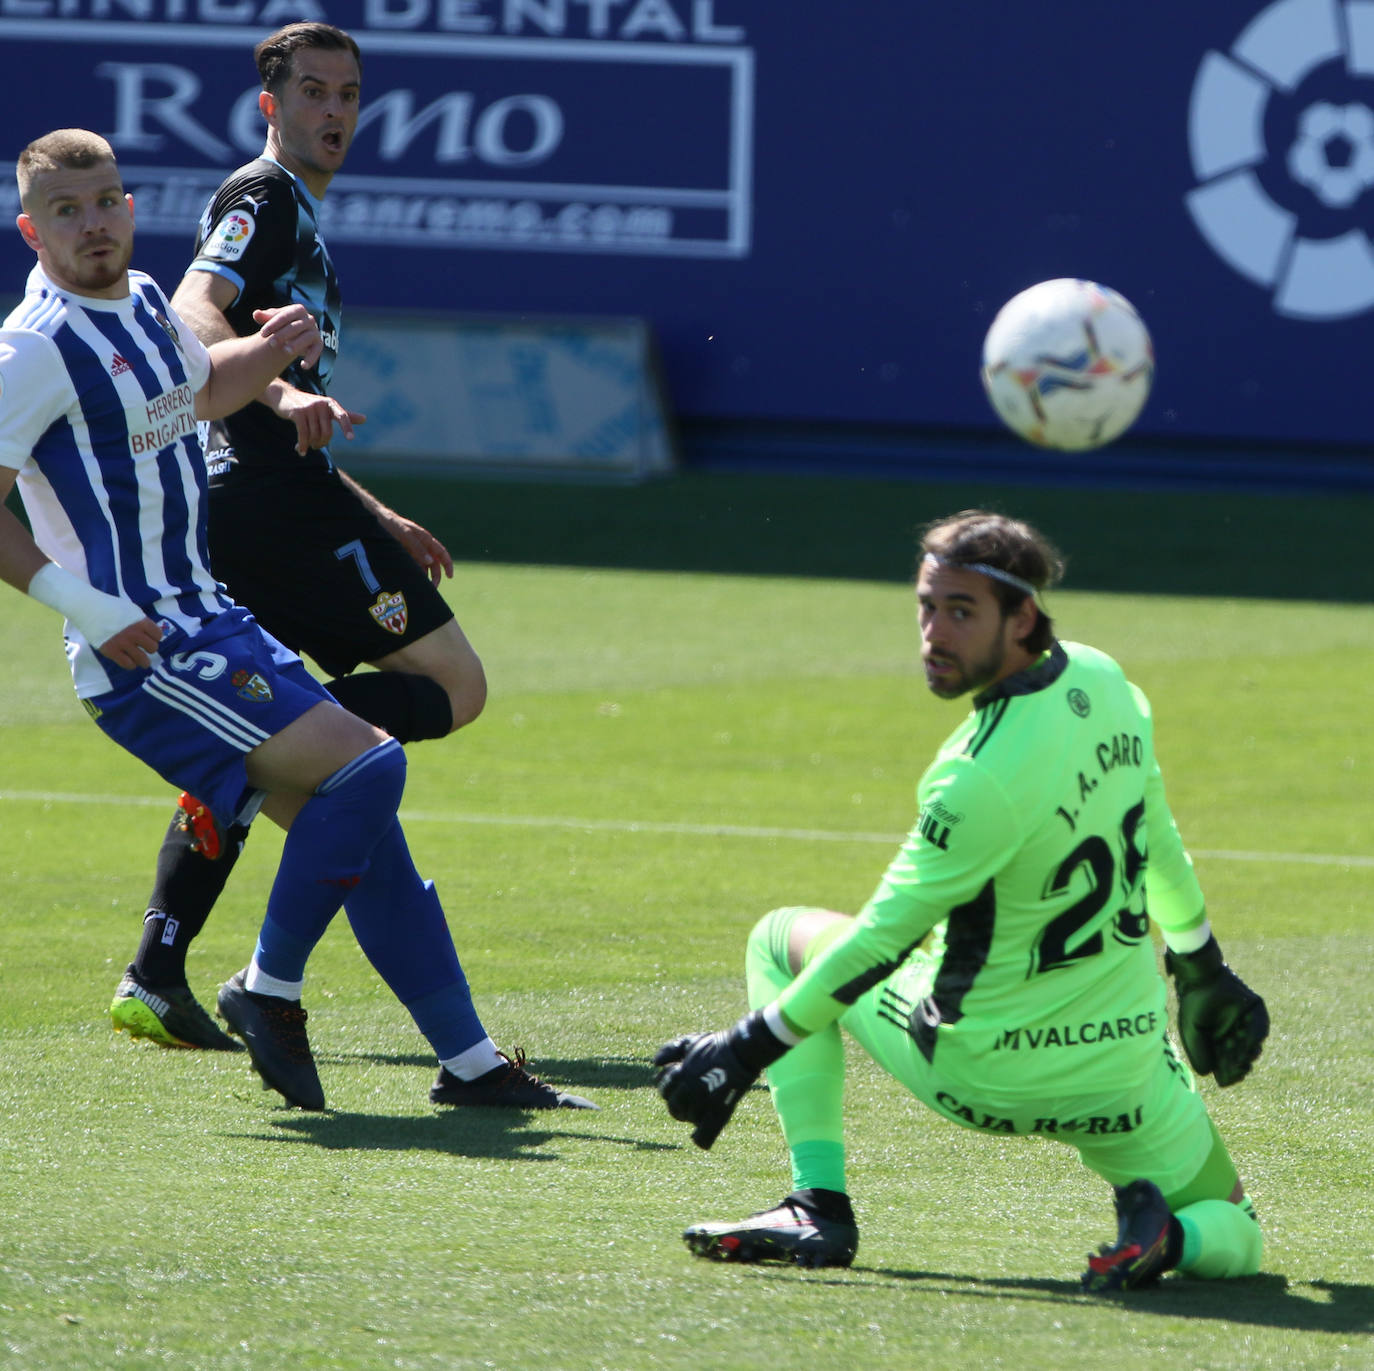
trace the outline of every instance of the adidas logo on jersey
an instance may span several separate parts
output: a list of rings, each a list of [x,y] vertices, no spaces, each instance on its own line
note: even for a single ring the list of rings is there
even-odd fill
[[[110,376],[116,377],[132,370],[132,365],[120,354],[116,352],[113,357],[110,369]]]

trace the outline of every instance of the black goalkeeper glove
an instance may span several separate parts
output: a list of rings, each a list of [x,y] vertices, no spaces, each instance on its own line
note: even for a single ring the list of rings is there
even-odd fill
[[[691,1140],[701,1149],[709,1149],[730,1118],[740,1098],[766,1067],[782,1056],[789,1048],[767,1027],[761,1010],[754,1010],[725,1032],[687,1034],[660,1047],[652,1062],[661,1068],[656,1079],[657,1088],[673,1118],[695,1125]]]
[[[1192,1066],[1201,1075],[1213,1074],[1219,1086],[1229,1086],[1242,1080],[1260,1054],[1270,1027],[1265,1001],[1241,981],[1225,963],[1214,936],[1202,948],[1190,953],[1177,953],[1166,948],[1165,963],[1177,990],[1179,1033]]]

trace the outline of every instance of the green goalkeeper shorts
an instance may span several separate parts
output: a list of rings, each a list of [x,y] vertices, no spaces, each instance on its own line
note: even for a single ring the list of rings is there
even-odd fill
[[[900,972],[861,997],[840,1019],[841,1024],[883,1068],[933,1111],[967,1128],[989,1133],[1043,1137],[1075,1147],[1085,1165],[1115,1187],[1143,1178],[1153,1181],[1170,1200],[1228,1199],[1237,1181],[1237,1173],[1211,1121],[1192,1075],[1167,1036],[1161,1034],[1153,1065],[1084,1094],[1067,1073],[1060,1082],[1047,1081],[1041,1093],[996,1099],[942,1073],[921,1051],[903,1016],[893,1014],[890,994],[884,1003],[884,991],[904,974]]]

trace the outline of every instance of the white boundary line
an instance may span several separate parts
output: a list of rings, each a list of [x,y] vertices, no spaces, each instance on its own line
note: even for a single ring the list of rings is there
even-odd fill
[[[608,819],[459,813],[401,809],[401,818],[407,823],[439,823],[570,830],[816,842],[846,842],[897,846],[906,835],[857,831],[800,829],[738,825]],[[1189,849],[1195,858],[1242,863],[1273,863],[1374,869],[1374,855]],[[0,791],[0,803],[93,805],[99,807],[172,807],[172,797],[96,795],[41,791]]]

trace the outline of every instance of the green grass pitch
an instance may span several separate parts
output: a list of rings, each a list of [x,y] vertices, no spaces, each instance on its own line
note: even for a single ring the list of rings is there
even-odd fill
[[[1112,1230],[1109,1195],[1067,1150],[1039,1140],[982,1138],[932,1117],[854,1053],[848,1090],[851,1184],[863,1234],[855,1268],[841,1273],[723,1266],[691,1259],[678,1236],[688,1222],[766,1208],[787,1190],[785,1154],[765,1093],[753,1093],[710,1155],[697,1152],[654,1094],[648,1057],[675,1032],[728,1024],[744,1007],[741,962],[746,930],[767,908],[794,901],[857,908],[912,819],[914,779],[963,708],[929,698],[919,680],[913,600],[898,581],[463,562],[448,593],[488,668],[492,695],[484,717],[458,737],[413,748],[403,815],[420,868],[437,882],[480,1007],[499,1046],[524,1046],[540,1074],[594,1096],[602,1112],[480,1117],[430,1108],[428,1049],[337,922],[312,960],[305,998],[331,1113],[306,1116],[260,1090],[244,1058],[163,1052],[109,1032],[107,1002],[134,946],[171,792],[102,737],[74,702],[52,613],[0,590],[0,1364],[32,1371],[164,1366],[194,1371],[528,1369],[1017,1367],[1022,1371],[1132,1364],[1213,1371],[1374,1369],[1374,1273],[1368,1162],[1374,1147],[1374,1062],[1368,1033],[1374,869],[1374,603],[1064,590],[1051,599],[1061,632],[1113,652],[1153,700],[1169,792],[1229,959],[1269,999],[1274,1031],[1256,1073],[1231,1091],[1202,1086],[1258,1207],[1268,1243],[1260,1277],[1218,1285],[1178,1280],[1115,1302],[1077,1292],[1085,1255]],[[249,956],[281,838],[263,822],[190,962],[202,1000]],[[933,515],[969,501],[954,491]]]

